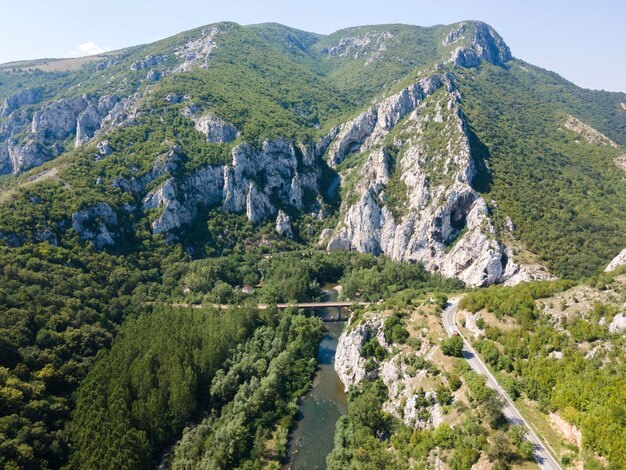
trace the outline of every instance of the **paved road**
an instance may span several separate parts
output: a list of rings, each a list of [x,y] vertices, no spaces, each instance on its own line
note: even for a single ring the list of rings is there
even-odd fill
[[[493,376],[466,339],[460,332],[455,324],[455,317],[460,299],[457,298],[449,300],[447,308],[443,311],[443,321],[444,327],[450,336],[456,331],[460,334],[464,341],[463,355],[473,370],[482,375],[486,376],[488,386],[497,391],[503,399],[505,405],[503,411],[509,422],[525,425],[528,431],[526,437],[535,447],[535,457],[540,467],[547,470],[562,470],[562,468],[552,455],[545,448],[538,437],[521,415],[508,395]]]

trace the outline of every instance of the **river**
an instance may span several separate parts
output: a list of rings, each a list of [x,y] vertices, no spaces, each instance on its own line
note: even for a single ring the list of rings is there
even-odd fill
[[[340,416],[347,412],[347,400],[343,385],[334,369],[334,361],[338,340],[345,325],[344,321],[325,322],[327,330],[325,335],[320,344],[318,352],[318,367],[311,390],[305,395],[300,404],[296,426],[290,436],[288,452],[288,461],[282,469],[301,470],[321,470],[326,468],[326,458],[333,448],[334,444],[335,425]],[[326,318],[337,319],[337,308],[332,308],[315,310],[316,315]],[[333,289],[325,290],[324,300],[333,301],[337,299],[337,291]],[[342,315],[348,314],[344,309]]]

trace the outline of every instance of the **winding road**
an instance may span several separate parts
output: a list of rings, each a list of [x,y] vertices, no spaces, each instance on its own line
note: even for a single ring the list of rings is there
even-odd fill
[[[467,340],[457,328],[455,322],[455,316],[457,312],[460,298],[450,299],[446,308],[443,313],[443,324],[446,331],[451,337],[455,332],[460,335],[464,342],[462,354],[473,370],[487,378],[487,385],[498,393],[504,401],[503,413],[511,423],[524,425],[528,431],[526,437],[535,447],[534,455],[540,468],[548,470],[562,470],[562,467],[544,446],[541,441],[525,419],[521,415],[508,395],[491,373]]]

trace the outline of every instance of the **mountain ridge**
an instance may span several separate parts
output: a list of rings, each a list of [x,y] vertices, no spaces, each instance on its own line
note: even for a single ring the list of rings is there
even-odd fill
[[[487,120],[467,113],[471,87],[489,75],[498,91],[500,77],[515,81],[524,89],[522,98],[555,107],[549,113],[560,121],[558,108],[598,124],[607,137],[623,145],[626,117],[617,104],[611,113],[622,120],[613,124],[599,118],[608,112],[590,96],[622,102],[621,94],[587,92],[514,58],[504,40],[491,26],[479,21],[465,21],[446,26],[374,25],[349,28],[323,36],[272,23],[243,26],[228,21],[198,28],[152,43],[107,54],[108,61],[63,74],[42,74],[53,81],[6,96],[0,125],[0,171],[16,174],[45,163],[50,171],[61,154],[71,167],[78,154],[82,166],[98,173],[90,185],[110,184],[136,201],[123,210],[149,217],[155,235],[190,224],[199,214],[223,200],[225,209],[245,213],[254,224],[281,213],[297,219],[301,211],[321,220],[328,240],[329,219],[345,216],[351,197],[342,183],[354,179],[360,169],[328,157],[327,152],[342,152],[340,159],[357,154],[363,164],[362,146],[372,149],[410,110],[415,114],[421,95],[411,105],[389,110],[397,115],[381,126],[374,110],[428,77],[445,77],[447,92],[453,94],[461,126],[466,128],[469,162],[479,170],[471,186],[493,178],[488,157],[480,156],[484,145],[473,122],[494,123],[495,114]],[[140,144],[144,157],[129,169],[120,165],[117,152],[136,159],[134,129],[151,134],[166,120],[162,141],[148,140]],[[266,164],[253,163],[235,186],[226,169],[218,170],[216,165],[229,163],[238,168],[241,150]],[[352,239],[341,242],[341,234],[328,241],[328,247],[388,254],[394,251]],[[407,201],[405,174],[376,185],[384,200],[388,191],[397,201]],[[413,143],[435,153],[452,144],[433,130]],[[455,238],[466,228],[460,225],[442,238],[436,237],[438,257],[446,257],[449,243],[462,248]],[[43,238],[58,243],[68,224],[59,219],[55,229],[30,227],[36,241],[51,230],[56,236]],[[438,178],[443,188],[451,182],[443,166],[444,174],[427,176],[424,162],[416,164],[417,172],[426,175],[425,188]],[[224,172],[224,176],[200,177],[196,186],[183,182],[195,174],[190,169]],[[422,245],[423,254],[395,250],[394,258],[426,261],[428,248]],[[99,141],[94,162],[86,162],[82,145]],[[474,273],[472,284],[504,282],[503,274],[486,275],[487,282]],[[3,238],[18,244],[33,238],[4,229]],[[616,242],[601,259],[607,263],[625,242],[616,232]],[[282,162],[268,181],[268,166],[277,147]],[[201,194],[208,181],[225,187],[213,196]],[[170,161],[158,169],[149,160],[170,152]],[[98,239],[114,244],[114,238],[91,231],[83,240]],[[65,79],[61,99],[50,98],[58,79]],[[70,219],[95,207],[82,204],[65,216]],[[501,225],[490,235],[500,240],[512,235]],[[568,94],[557,109],[553,88]],[[498,208],[481,196],[488,218]],[[503,260],[502,274],[513,252],[492,256]],[[41,73],[7,72],[36,80]],[[475,253],[460,263],[473,265],[481,255]],[[571,269],[590,272],[593,266],[579,264]],[[121,203],[101,201],[117,213]],[[405,152],[392,142],[386,142],[385,149]],[[346,131],[353,118],[366,121]],[[368,145],[364,139],[374,130],[377,134]],[[447,275],[458,275],[459,268],[449,269]],[[108,136],[127,135],[120,142]],[[566,152],[580,152],[568,143]],[[489,183],[478,192],[490,193]],[[466,221],[470,208],[458,220]],[[429,268],[441,269],[441,260]],[[340,223],[334,230],[345,235]]]
[[[512,57],[505,42],[488,25],[466,23],[428,28],[400,25],[363,27],[322,37],[273,24],[244,27],[229,22],[206,26],[58,71],[0,69],[0,315],[0,434],[0,467],[53,468],[133,465],[150,469],[160,451],[209,405],[205,391],[245,329],[272,332],[280,321],[272,308],[256,314],[252,304],[310,300],[324,283],[341,280],[349,298],[367,299],[375,309],[383,298],[395,312],[421,304],[435,322],[447,293],[468,287],[552,278],[583,279],[603,289],[608,277],[598,275],[626,247],[626,190],[623,164],[626,144],[626,94],[585,91],[553,74]],[[570,280],[475,290],[525,321],[536,318],[532,300],[571,285]],[[158,304],[236,303],[229,311],[173,311]],[[402,315],[394,313],[384,335],[402,338]],[[410,347],[436,346],[440,339],[435,327],[433,341],[422,335]],[[315,345],[310,344],[307,363],[313,369]],[[501,303],[500,292],[516,300]],[[288,415],[281,432],[286,439]],[[287,313],[279,323],[292,322]]]

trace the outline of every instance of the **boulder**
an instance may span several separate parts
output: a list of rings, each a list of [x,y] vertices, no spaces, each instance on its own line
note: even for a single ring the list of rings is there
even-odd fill
[[[153,69],[149,71],[146,77],[146,79],[150,82],[157,82],[161,77],[161,73],[158,71]]]
[[[109,156],[113,151],[108,141],[109,140],[105,140],[100,142],[97,146],[99,154],[104,157]]]

